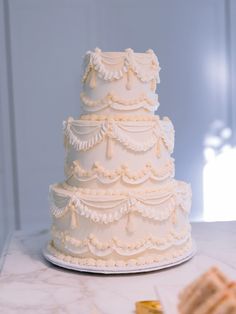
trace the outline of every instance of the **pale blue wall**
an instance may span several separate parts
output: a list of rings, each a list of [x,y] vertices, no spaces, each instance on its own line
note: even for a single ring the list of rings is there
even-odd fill
[[[200,219],[202,212],[202,169],[203,165],[202,146],[204,135],[210,122],[216,118],[225,119],[226,111],[225,91],[217,77],[209,75],[208,62],[224,59],[226,55],[225,34],[225,0],[158,0],[142,1],[132,0],[128,1],[62,0],[5,0],[9,10],[9,24],[6,30],[2,29],[0,48],[6,52],[7,47],[9,55],[1,54],[0,61],[1,68],[6,67],[6,72],[0,71],[0,104],[6,134],[2,136],[0,161],[5,170],[0,173],[0,186],[8,179],[6,201],[1,203],[0,218],[0,225],[12,225],[15,219],[22,229],[37,229],[47,227],[50,221],[47,196],[49,184],[63,179],[64,152],[62,134],[62,120],[70,115],[78,116],[79,112],[80,71],[81,59],[86,50],[99,46],[102,50],[122,50],[129,47],[141,52],[150,47],[157,52],[161,66],[161,84],[158,88],[161,106],[158,114],[170,116],[175,126],[176,132],[175,156],[176,162],[176,178],[191,182],[193,190],[193,205],[191,219]],[[15,159],[11,160],[12,145],[7,138],[12,131],[15,135]],[[6,124],[9,112],[8,107],[14,110],[14,117],[10,109],[10,126]],[[2,18],[8,11],[6,7],[1,12]],[[8,90],[6,75],[10,76]],[[12,176],[12,162],[16,167]],[[14,195],[18,190],[18,197],[14,201]],[[12,97],[6,97],[9,89]],[[7,208],[9,214],[4,213]]]

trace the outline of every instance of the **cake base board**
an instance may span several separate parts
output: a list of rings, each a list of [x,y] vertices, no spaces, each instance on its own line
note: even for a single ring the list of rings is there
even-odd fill
[[[144,265],[135,266],[115,267],[106,267],[100,268],[102,267],[88,266],[80,265],[68,262],[64,262],[53,255],[49,252],[46,245],[42,252],[46,260],[57,266],[76,271],[83,272],[91,273],[106,274],[123,274],[136,273],[149,272],[159,270],[176,266],[185,262],[192,258],[196,253],[196,244],[194,240],[192,240],[192,248],[190,251],[179,257],[174,258],[170,263],[165,261]]]

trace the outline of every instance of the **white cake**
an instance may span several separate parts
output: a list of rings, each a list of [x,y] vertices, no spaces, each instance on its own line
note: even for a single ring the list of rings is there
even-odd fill
[[[62,183],[50,186],[51,209],[53,220],[51,231],[51,239],[48,249],[57,259],[79,265],[98,267],[138,267],[158,263],[167,264],[188,254],[192,250],[191,229],[188,219],[191,203],[191,189],[189,185],[174,179],[174,161],[171,155],[174,145],[174,127],[167,117],[161,119],[153,113],[159,107],[158,96],[155,92],[160,69],[157,57],[152,50],[141,53],[134,53],[132,49],[127,49],[123,52],[103,52],[98,48],[93,52],[87,52],[84,63],[83,88],[81,95],[81,105],[83,112],[79,119],[68,118],[64,123],[65,145],[66,150],[65,169],[66,180]]]

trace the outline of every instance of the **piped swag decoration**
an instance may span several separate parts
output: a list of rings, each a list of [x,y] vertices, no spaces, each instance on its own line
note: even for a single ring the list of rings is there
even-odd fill
[[[137,121],[135,124],[131,121],[115,121],[111,118],[99,121],[97,120],[74,120],[70,118],[64,122],[65,146],[71,145],[78,151],[86,151],[92,148],[106,138],[107,140],[107,148],[106,152],[108,158],[112,158],[113,154],[113,141],[117,141],[123,146],[133,151],[141,152],[147,151],[156,145],[157,145],[157,157],[160,157],[161,149],[160,145],[164,145],[169,152],[172,153],[174,145],[174,131],[173,126],[169,119],[165,118],[163,120],[155,121],[148,123],[145,121]],[[137,139],[139,134],[142,135],[146,133],[145,140]]]
[[[87,97],[85,93],[80,93],[80,100],[81,98],[83,108],[85,111],[93,113],[107,108],[110,108],[121,111],[129,111],[136,110],[140,108],[143,108],[148,111],[153,112],[158,109],[159,105],[158,99],[158,95],[156,94],[150,96],[146,93],[142,93],[135,98],[127,99],[117,96],[117,94],[111,91],[101,99],[96,100],[90,99],[92,98]]]
[[[79,225],[79,220],[78,215],[77,208],[79,205],[79,200],[74,198],[59,196],[61,195],[56,194],[51,185],[50,190],[50,194],[51,212],[53,217],[57,219],[63,218],[68,212],[70,215],[70,228],[73,229],[78,227]]]
[[[71,215],[71,226],[72,228],[78,225],[78,221],[73,217],[75,213],[86,218],[98,223],[108,224],[119,220],[125,215],[135,212],[144,217],[147,218],[159,221],[163,221],[169,219],[177,208],[181,208],[183,212],[188,213],[190,209],[190,201],[186,201],[191,197],[191,190],[189,185],[184,183],[178,183],[177,186],[174,180],[171,184],[158,190],[154,190],[147,193],[145,192],[139,192],[122,194],[112,194],[112,190],[107,194],[92,194],[92,190],[86,194],[81,193],[81,192],[78,188],[76,192],[71,192],[65,189],[67,186],[59,186],[61,185],[52,186],[50,190],[51,198],[51,211],[53,216],[57,219],[64,217],[69,211]],[[127,216],[127,229],[132,232],[133,226],[130,220],[132,218]]]
[[[111,54],[102,51],[97,47],[94,52],[89,50],[86,55],[85,62],[86,63],[85,72],[82,81],[88,83],[91,88],[96,88],[96,76],[102,79],[110,81],[114,80],[118,80],[122,78],[126,75],[127,78],[126,87],[128,90],[132,89],[134,76],[136,76],[140,81],[145,82],[151,82],[151,89],[154,90],[153,85],[160,82],[159,74],[160,68],[158,60],[152,49],[147,50],[145,54],[140,54],[134,53],[132,49],[128,48],[121,54],[112,56]]]
[[[85,170],[81,165],[79,160],[75,160],[69,167],[69,163],[65,168],[65,173],[68,179],[73,178],[78,181],[78,185],[81,182],[88,182],[93,180],[97,180],[104,184],[111,184],[120,180],[125,183],[135,185],[141,184],[148,180],[159,181],[159,182],[174,177],[174,159],[170,157],[163,166],[158,168],[151,164],[151,162],[147,162],[142,169],[132,170],[125,164],[120,165],[119,167],[113,170],[109,170],[101,165],[97,160],[92,166],[91,170]]]

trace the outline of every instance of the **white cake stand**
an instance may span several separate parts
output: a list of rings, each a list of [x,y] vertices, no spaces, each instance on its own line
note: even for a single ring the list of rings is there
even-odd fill
[[[192,250],[180,256],[173,259],[172,262],[168,262],[164,261],[146,265],[133,266],[117,267],[105,267],[87,266],[75,264],[70,262],[66,262],[59,259],[53,255],[49,252],[46,245],[43,250],[43,254],[44,258],[53,264],[68,269],[83,272],[93,273],[106,274],[121,274],[138,273],[154,271],[175,266],[185,262],[192,258],[196,252],[196,244],[194,240],[192,240],[193,245],[192,245]]]

